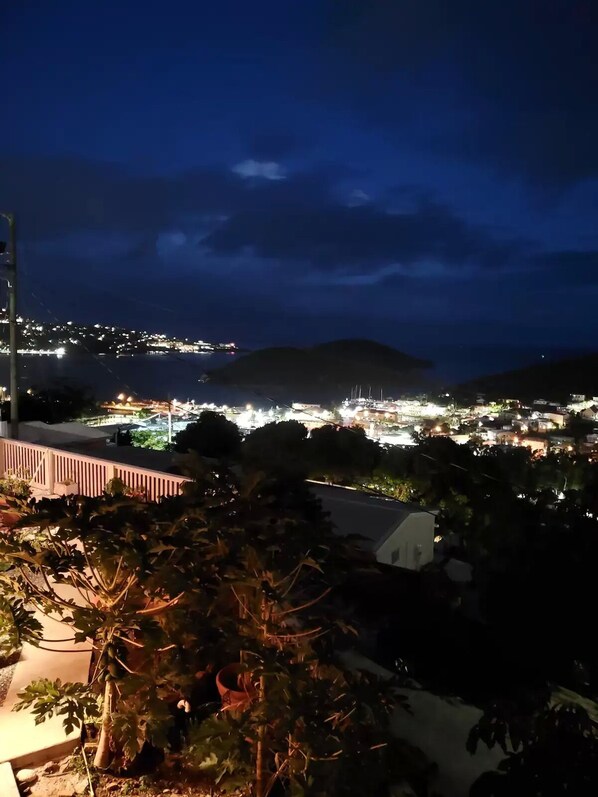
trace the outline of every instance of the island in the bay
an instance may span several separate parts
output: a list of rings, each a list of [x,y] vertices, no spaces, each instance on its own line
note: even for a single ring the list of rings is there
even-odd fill
[[[329,342],[310,347],[277,347],[261,349],[238,358],[221,368],[207,372],[205,379],[220,385],[239,386],[273,393],[277,397],[292,396],[294,400],[313,401],[343,398],[355,390],[366,396],[396,395],[422,384],[424,371],[432,366],[432,362],[411,356],[393,348],[370,340],[348,339]]]
[[[139,354],[200,353],[223,351],[237,352],[236,343],[214,343],[173,337],[165,334],[98,324],[81,324],[73,321],[48,323],[18,316],[18,345],[21,353],[56,355],[60,356],[79,354],[112,355],[121,356]],[[0,353],[8,353],[9,329],[8,317],[5,311],[0,311]]]

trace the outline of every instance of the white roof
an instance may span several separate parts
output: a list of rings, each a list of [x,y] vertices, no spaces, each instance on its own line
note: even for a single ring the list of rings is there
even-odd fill
[[[325,484],[308,480],[310,490],[322,503],[323,509],[328,513],[337,533],[341,536],[357,535],[364,538],[360,546],[376,551],[404,521],[409,515],[425,513],[429,511],[418,505],[398,501],[391,498],[385,498],[342,486]]]
[[[19,436],[24,440],[30,442],[64,442],[68,440],[77,441],[107,440],[109,436],[105,431],[75,422],[67,422],[55,424],[50,424],[40,421],[32,421],[19,424]]]

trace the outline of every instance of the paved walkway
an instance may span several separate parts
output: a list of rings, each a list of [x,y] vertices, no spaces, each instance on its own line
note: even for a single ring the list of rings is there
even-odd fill
[[[76,730],[67,736],[62,725],[62,717],[54,717],[36,726],[31,711],[12,712],[12,708],[18,700],[18,693],[31,682],[43,678],[87,682],[92,648],[87,643],[59,642],[49,642],[44,645],[56,649],[51,651],[24,644],[20,659],[17,664],[9,690],[4,703],[0,708],[0,763],[10,761],[15,767],[34,766],[69,752],[75,748],[80,738],[80,731]],[[43,627],[44,639],[63,639],[72,635],[70,628],[58,619],[36,613]],[[72,588],[60,586],[61,597],[71,597]],[[76,653],[62,652],[75,649]]]

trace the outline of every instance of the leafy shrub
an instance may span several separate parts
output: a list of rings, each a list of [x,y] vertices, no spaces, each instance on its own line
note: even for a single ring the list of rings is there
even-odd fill
[[[28,480],[15,474],[9,473],[6,476],[0,479],[0,494],[8,497],[12,497],[25,500],[29,498],[31,494],[31,487]]]
[[[186,746],[183,751],[183,761],[189,769],[202,772],[211,777],[219,790],[225,793],[247,786],[251,781],[253,774],[252,754],[251,747],[241,731],[241,722],[230,712],[221,712],[217,715],[212,716],[199,723],[192,723],[189,727]]]

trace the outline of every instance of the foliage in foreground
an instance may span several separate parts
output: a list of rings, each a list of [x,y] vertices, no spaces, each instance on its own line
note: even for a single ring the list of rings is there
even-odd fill
[[[255,797],[265,797],[280,783],[292,794],[357,794],[373,785],[373,772],[381,773],[381,780],[394,778],[395,770],[380,765],[385,757],[400,764],[401,758],[390,755],[389,717],[397,702],[393,687],[366,673],[353,672],[341,663],[337,651],[345,635],[358,632],[330,599],[335,586],[345,580],[347,569],[354,566],[347,543],[334,534],[319,505],[302,482],[247,481],[238,483],[224,506],[228,521],[219,525],[220,542],[228,554],[213,605],[214,617],[226,618],[229,627],[223,628],[249,694],[241,706],[232,705],[211,721],[210,730],[198,729],[192,749],[199,766],[212,768],[220,780],[227,778],[233,761],[247,763],[248,749]]]
[[[173,719],[168,707],[191,691],[195,673],[237,661],[250,697],[245,706],[223,710],[191,732],[187,761],[212,774],[219,784],[250,783],[254,797],[267,797],[276,785],[295,795],[357,794],[374,786],[382,792],[395,777],[411,775],[410,767],[425,780],[425,765],[396,747],[389,732],[389,718],[397,703],[393,685],[347,668],[336,654],[343,637],[357,632],[331,599],[335,586],[342,583],[350,563],[350,549],[336,535],[304,484],[235,477],[223,469],[199,475],[182,496],[151,503],[111,486],[111,491],[100,498],[70,497],[37,503],[12,536],[0,544],[0,557],[12,567],[4,574],[3,587],[48,612],[59,612],[76,642],[92,640],[95,651],[91,682],[87,685],[41,680],[22,691],[20,708],[32,708],[38,721],[59,714],[69,729],[91,721],[99,727],[95,766],[117,768],[132,761],[149,744],[164,751]]]
[[[527,695],[525,705],[501,701],[488,709],[470,733],[467,745],[469,751],[474,754],[480,742],[491,748],[498,745],[506,755],[496,771],[484,773],[473,785],[469,797],[508,797],[512,795],[539,795],[543,797],[559,797],[568,793],[579,797],[591,797],[598,793],[598,733],[595,722],[583,706],[570,702],[553,702],[546,692],[543,696]]]
[[[153,505],[134,497],[108,494],[100,498],[72,497],[41,501],[20,525],[30,527],[1,542],[0,555],[14,566],[2,575],[4,593],[16,595],[38,606],[45,613],[57,612],[71,630],[73,642],[93,641],[95,656],[91,683],[69,694],[68,711],[63,701],[70,686],[43,681],[22,695],[22,702],[34,705],[40,721],[53,712],[65,714],[67,722],[81,722],[84,714],[93,718],[93,706],[102,696],[96,766],[107,767],[113,749],[120,750],[127,760],[134,758],[146,741],[163,747],[170,718],[164,697],[178,687],[173,664],[175,653],[166,619],[183,601],[185,590],[193,586],[192,547],[197,541],[173,501]],[[77,700],[85,704],[79,713],[71,708]]]
[[[29,481],[24,475],[9,472],[2,478],[0,478],[0,496],[24,500],[28,499],[31,494],[31,489]]]
[[[41,635],[41,624],[26,607],[21,599],[13,597],[10,599],[0,594],[0,666],[5,666],[14,662],[18,657],[23,641],[37,641]],[[4,576],[0,572],[0,580]]]

